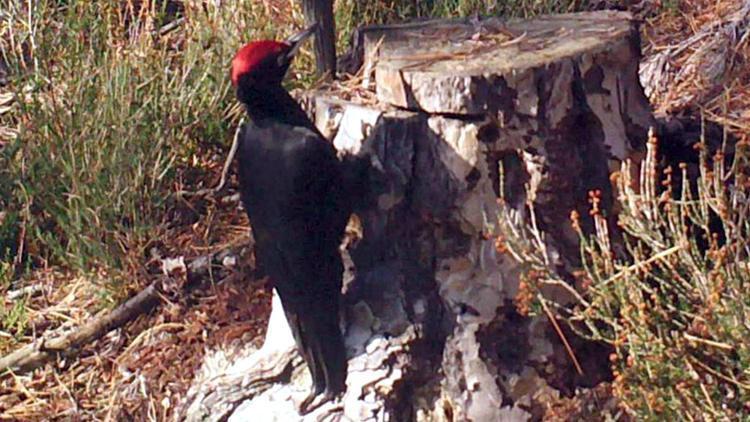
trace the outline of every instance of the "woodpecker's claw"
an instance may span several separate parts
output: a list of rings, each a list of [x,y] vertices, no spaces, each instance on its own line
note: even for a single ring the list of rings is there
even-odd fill
[[[297,406],[297,410],[300,415],[305,415],[311,412],[317,408],[325,402],[324,400],[315,400],[324,396],[317,394],[312,390]]]
[[[300,415],[305,415],[313,411],[318,408],[324,404],[337,399],[339,395],[328,391],[322,394],[317,394],[313,389],[304,400],[297,404],[297,410]]]

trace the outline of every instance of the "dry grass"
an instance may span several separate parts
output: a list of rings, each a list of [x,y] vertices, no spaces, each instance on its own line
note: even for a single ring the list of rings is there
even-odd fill
[[[750,115],[750,72],[747,61],[750,56],[750,6],[745,2],[734,0],[714,1],[680,1],[672,12],[663,14],[646,21],[645,30],[647,35],[644,49],[647,59],[644,63],[653,67],[642,73],[642,80],[658,113],[673,113],[685,110],[701,110],[710,118],[738,132],[750,133],[750,126],[747,122]]]
[[[137,420],[166,420],[175,410],[191,382],[193,371],[197,369],[206,350],[219,347],[230,347],[237,342],[256,342],[263,335],[262,328],[269,312],[270,298],[265,289],[248,289],[247,279],[218,286],[194,295],[190,304],[179,303],[170,304],[156,314],[140,318],[123,329],[114,331],[102,339],[85,347],[77,358],[68,360],[62,359],[23,376],[5,375],[0,384],[0,407],[3,417],[18,420],[36,420],[63,419],[73,417],[88,420],[121,420],[128,417]]]
[[[158,2],[37,2],[32,10],[25,9],[27,3],[15,2],[0,12],[0,43],[3,59],[11,69],[10,85],[0,90],[0,258],[0,353],[80,325],[148,284],[155,270],[149,263],[151,255],[192,257],[249,242],[248,225],[235,197],[192,197],[185,200],[175,193],[216,184],[223,161],[223,146],[234,132],[236,109],[227,76],[227,64],[235,48],[249,38],[273,36],[265,9],[253,4],[218,9],[195,2],[184,2],[183,21],[170,29]],[[256,282],[240,277],[191,296],[190,302],[169,304],[86,347],[78,357],[57,361],[26,375],[3,374],[0,378],[0,415],[13,420],[86,419],[165,419],[186,389],[206,347],[224,347],[237,340],[250,341],[259,337],[271,298]],[[31,286],[30,294],[10,299],[5,292],[20,292]]]
[[[158,311],[145,316],[85,347],[77,357],[50,363],[28,375],[18,376],[7,374],[0,378],[0,411],[3,416],[15,420],[41,420],[75,418],[90,420],[119,420],[130,417],[140,420],[164,420],[174,412],[206,350],[219,347],[230,347],[237,342],[257,342],[261,338],[270,309],[270,292],[258,282],[238,273],[237,277],[194,293],[190,297],[175,303],[165,303]],[[101,289],[111,280],[106,272],[83,274],[42,269],[29,273],[24,279],[44,287],[41,294],[23,300],[25,322],[12,331],[13,335],[0,339],[4,352],[35,340],[41,336],[80,326],[101,311]],[[168,230],[158,239],[158,249],[166,256],[198,256],[226,248],[250,244],[245,214],[237,211],[237,201],[194,198],[173,210],[174,214],[187,213],[190,222]],[[141,264],[146,266],[142,279],[133,279],[128,284],[127,291],[136,291],[153,276],[144,259]],[[5,306],[12,306],[13,302],[6,299]]]
[[[164,256],[197,256],[249,241],[246,218],[229,197],[181,197],[175,193],[213,186],[218,181],[225,151],[241,111],[234,102],[226,75],[228,61],[238,44],[253,37],[282,37],[301,25],[301,18],[292,1],[222,2],[222,9],[212,7],[213,2],[184,1],[184,23],[158,37],[163,22],[156,2],[37,2],[35,11],[0,9],[0,44],[3,58],[16,76],[9,87],[0,89],[0,293],[0,354],[38,339],[41,335],[77,326],[146,285],[154,274],[148,263],[153,250]],[[171,303],[86,347],[78,357],[56,361],[27,375],[4,374],[0,379],[0,414],[3,419],[163,420],[172,414],[207,348],[227,347],[235,342],[258,341],[269,310],[270,296],[257,282],[240,277],[197,293],[180,303]],[[469,1],[411,2],[371,2],[338,1],[341,47],[354,25],[431,15],[450,16],[480,12],[526,15],[551,10],[570,10],[577,2],[477,2]],[[737,1],[685,2],[646,23],[649,56],[700,31],[702,27],[732,12]],[[744,61],[749,43],[737,42],[737,60],[725,77],[731,83],[727,92],[694,95],[698,104],[747,135],[748,98],[745,94],[750,83]],[[306,50],[293,71],[291,86],[304,86],[312,81],[310,50]],[[334,88],[372,101],[371,92],[359,92],[357,77]],[[4,294],[30,286],[42,286],[35,293],[10,300]],[[673,99],[668,92],[653,100],[665,111]],[[690,49],[672,59],[677,68],[687,62]],[[702,90],[687,83],[681,90]]]

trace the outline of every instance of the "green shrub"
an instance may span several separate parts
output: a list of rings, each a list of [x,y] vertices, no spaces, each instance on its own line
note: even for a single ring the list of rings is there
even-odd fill
[[[240,42],[267,31],[268,23],[254,27],[254,22],[264,22],[264,8],[250,4],[213,6],[187,3],[183,12],[184,22],[168,33],[159,34],[164,17],[158,2],[142,2],[144,9],[131,10],[128,1],[74,1],[64,2],[41,1],[37,2],[7,2],[0,27],[0,46],[11,71],[10,87],[16,98],[11,110],[0,116],[0,125],[17,129],[19,135],[0,152],[0,211],[24,226],[26,249],[33,259],[84,270],[95,266],[120,267],[123,256],[144,244],[164,220],[165,206],[179,183],[177,170],[201,161],[196,156],[199,146],[223,143],[232,138],[228,112],[234,103],[227,75],[229,61]],[[12,251],[19,232],[0,223],[0,243],[3,251]]]
[[[577,277],[578,292],[570,289],[572,304],[555,304],[573,328],[586,337],[613,345],[615,352],[610,359],[614,377],[613,390],[623,406],[640,420],[736,420],[750,417],[750,299],[747,293],[750,283],[749,245],[750,233],[747,169],[747,144],[737,144],[734,165],[726,166],[721,152],[710,160],[701,144],[700,176],[692,187],[672,182],[673,172],[682,172],[682,181],[688,178],[686,168],[661,171],[657,163],[657,143],[653,137],[648,144],[648,153],[638,180],[631,180],[630,164],[624,164],[618,184],[619,226],[623,234],[621,241],[609,234],[605,217],[595,211],[596,233],[591,237],[581,234],[582,268]],[[545,246],[533,229],[522,224],[515,213],[506,209],[499,218],[504,247],[534,275],[526,279],[536,291],[545,285],[566,286],[565,282],[545,264]],[[614,253],[619,247],[624,253]],[[671,191],[674,184],[679,192]]]

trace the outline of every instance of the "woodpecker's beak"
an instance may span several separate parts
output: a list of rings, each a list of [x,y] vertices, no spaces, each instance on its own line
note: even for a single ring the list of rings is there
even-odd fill
[[[288,50],[285,55],[287,60],[291,60],[296,54],[303,42],[316,32],[319,26],[318,23],[314,23],[306,29],[295,34],[290,37],[284,42],[290,46],[289,52]]]

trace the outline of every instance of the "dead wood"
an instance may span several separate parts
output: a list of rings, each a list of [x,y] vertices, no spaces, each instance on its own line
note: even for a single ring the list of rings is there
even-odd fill
[[[179,259],[180,265],[171,264],[169,269],[165,264],[165,275],[160,276],[144,289],[110,312],[104,311],[88,323],[69,332],[46,336],[1,358],[0,359],[0,373],[11,371],[16,373],[30,371],[39,367],[48,361],[58,356],[74,356],[79,353],[82,347],[100,338],[109,332],[150,311],[161,303],[161,297],[185,294],[203,285],[213,277],[225,277],[227,265],[222,265],[228,259],[238,254],[228,251],[204,256],[193,259],[186,265]],[[164,263],[176,261],[165,260]]]
[[[336,72],[335,28],[335,24],[332,0],[302,0],[303,12],[307,25],[314,23],[318,23],[318,28],[315,35],[314,46],[316,62],[316,70],[319,77],[328,74],[335,78]]]
[[[279,303],[274,303],[265,341],[262,349],[212,350],[206,356],[184,400],[181,420],[220,420],[232,409],[230,418],[237,420],[530,420],[554,398],[577,387],[580,380],[594,383],[604,376],[564,333],[558,334],[543,315],[523,318],[510,305],[520,290],[520,268],[496,245],[500,201],[526,219],[528,207],[534,207],[552,265],[564,272],[579,259],[579,235],[570,224],[571,209],[582,215],[589,211],[588,191],[601,191],[601,206],[608,210],[612,202],[608,167],[638,153],[654,120],[638,79],[640,41],[636,23],[628,13],[602,12],[538,17],[529,21],[496,19],[435,21],[361,29],[363,72],[349,84],[332,84],[305,101],[317,125],[343,154],[355,155],[370,163],[368,186],[359,193],[360,240],[349,244],[345,254],[344,328],[349,364],[347,390],[340,401],[330,402],[301,417],[291,402],[308,391],[310,381],[304,366],[283,378],[294,346]]]
[[[219,421],[226,420],[242,402],[264,392],[277,383],[287,384],[303,370],[301,357],[297,352],[282,311],[278,297],[274,297],[274,305],[268,326],[276,327],[270,340],[268,333],[265,344],[257,353],[251,349],[248,355],[235,355],[230,353],[218,362],[213,362],[212,366],[242,363],[233,370],[221,371],[217,374],[211,371],[203,371],[197,374],[197,383],[201,387],[190,391],[175,419],[182,421]]]
[[[750,0],[736,3],[736,10],[722,19],[702,27],[691,36],[678,43],[662,47],[660,52],[652,55],[642,63],[640,70],[640,79],[646,94],[655,103],[661,103],[660,112],[673,112],[692,107],[701,105],[724,89],[737,63],[740,49],[750,36]]]

